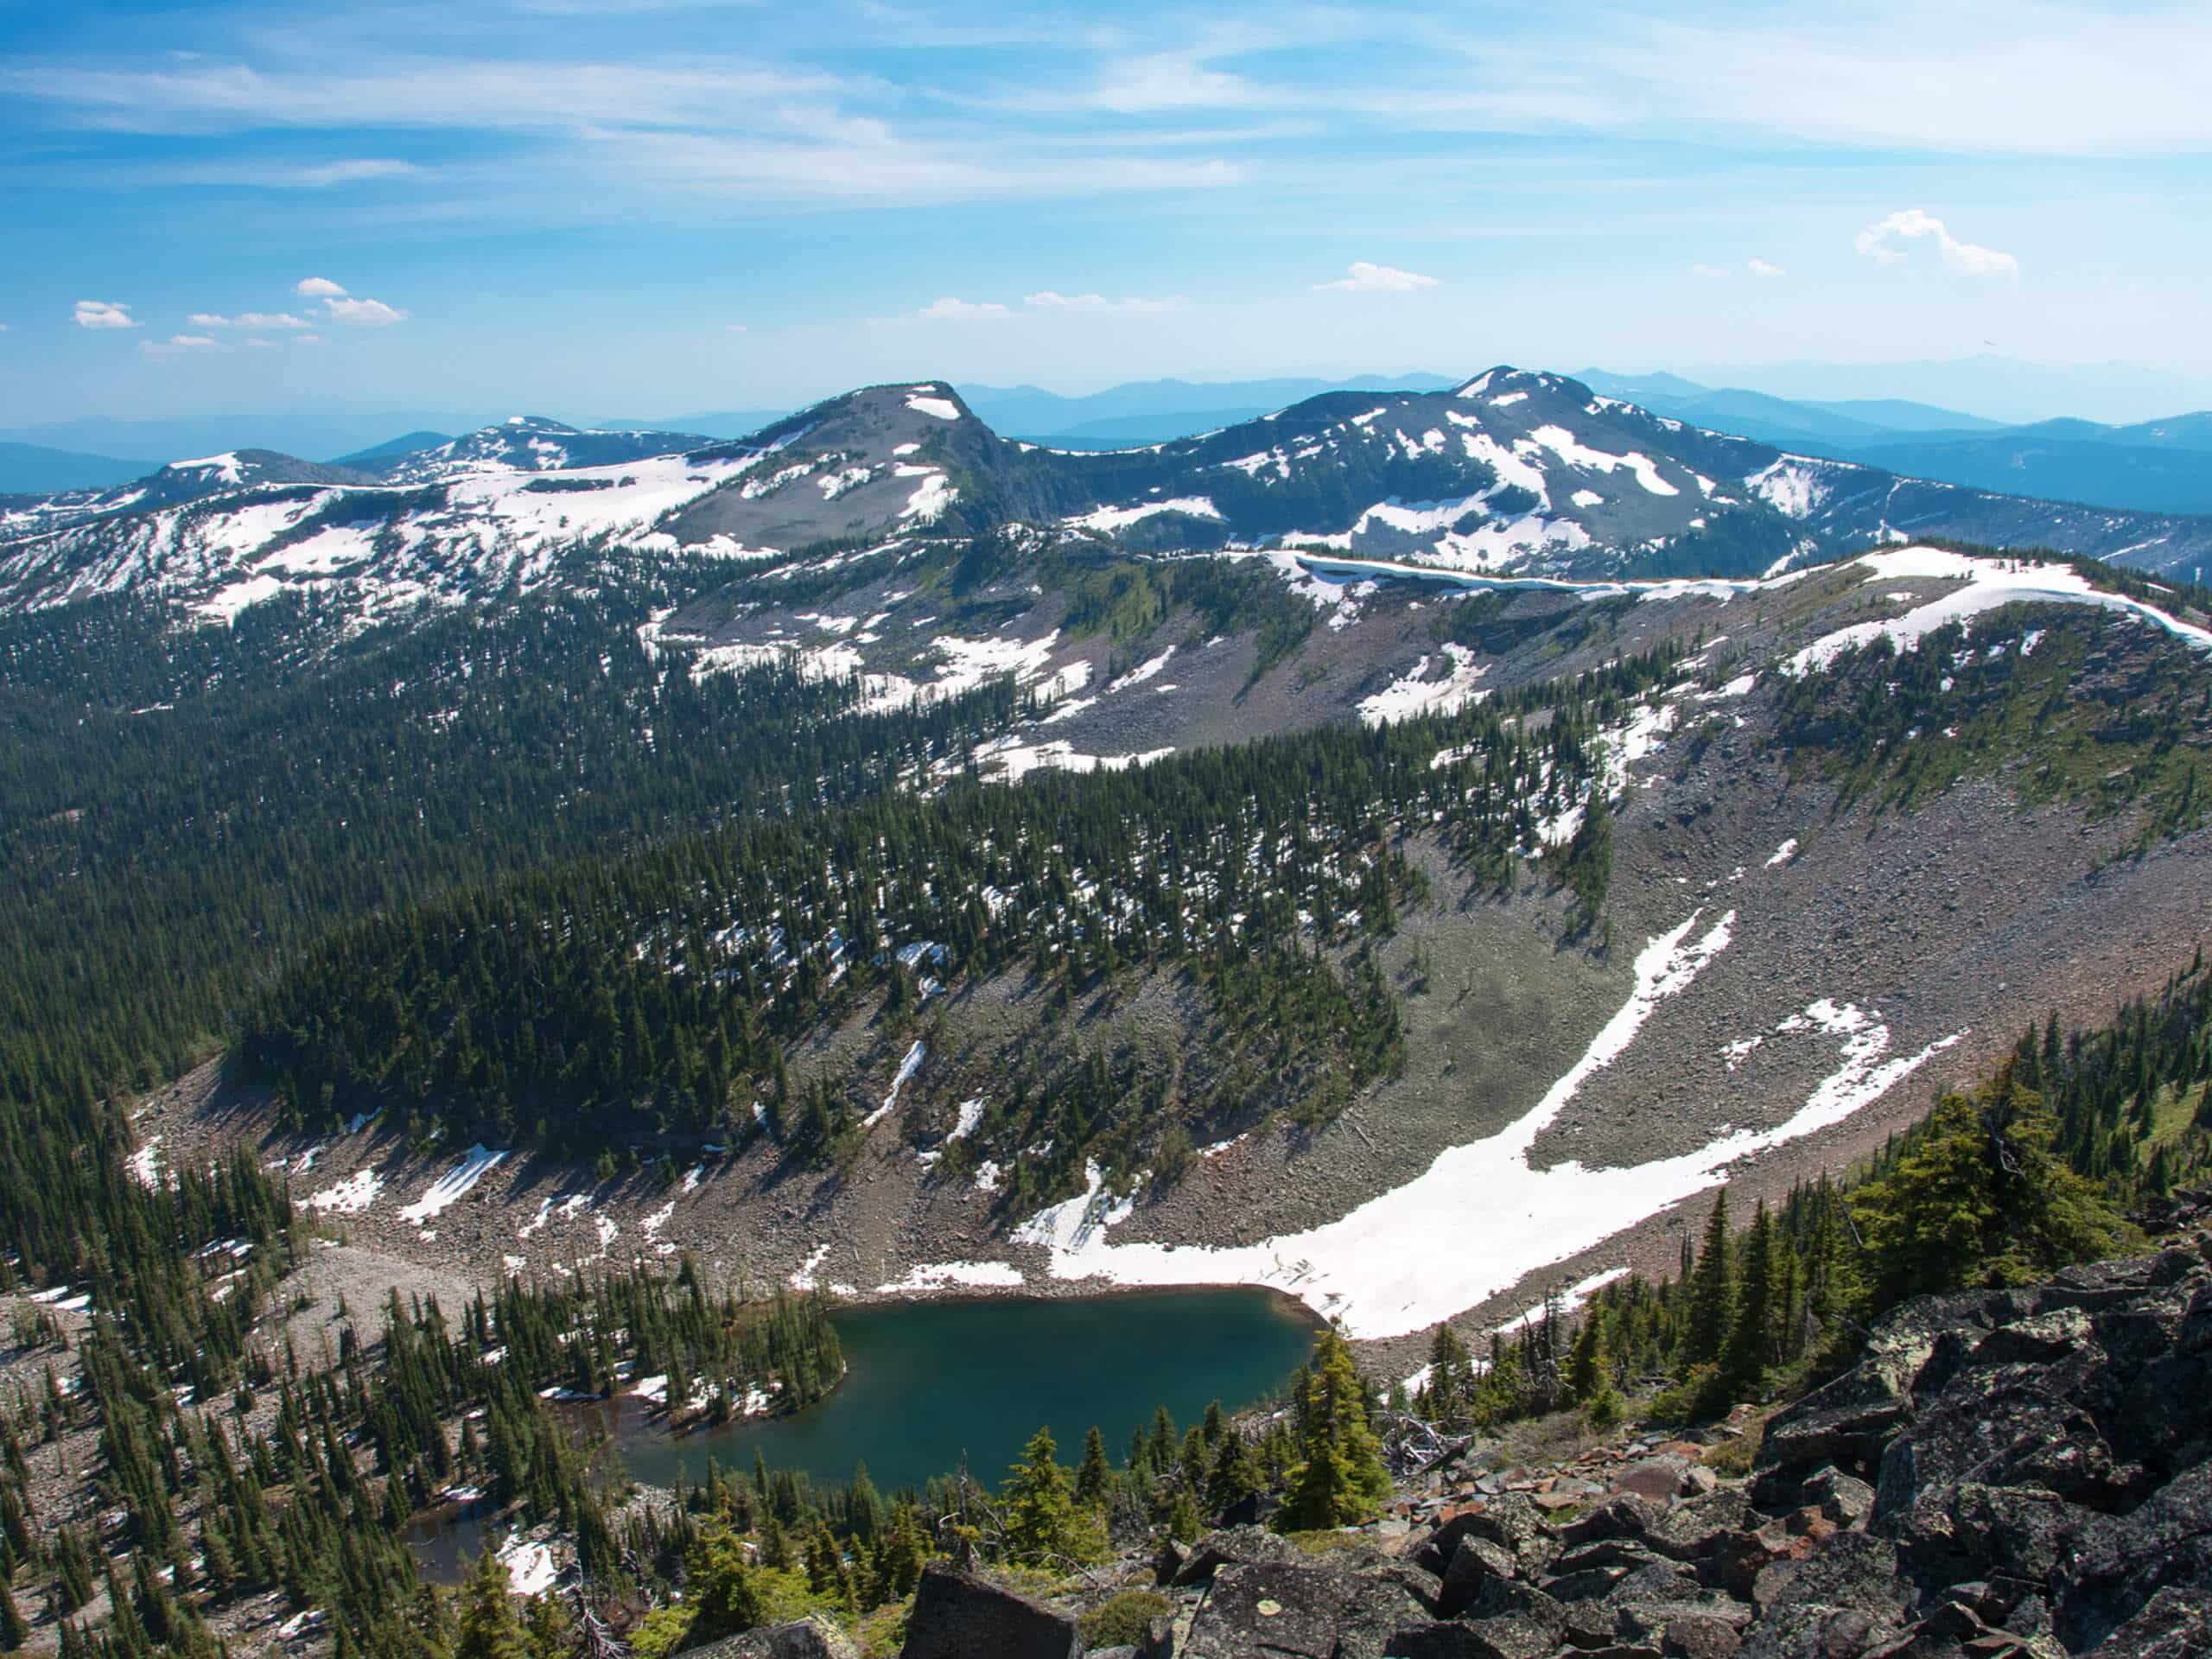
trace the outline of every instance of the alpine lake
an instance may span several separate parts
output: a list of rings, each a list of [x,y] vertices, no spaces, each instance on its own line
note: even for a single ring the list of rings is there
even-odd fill
[[[607,1453],[632,1480],[661,1487],[704,1483],[710,1460],[726,1474],[750,1475],[757,1452],[772,1471],[801,1472],[820,1485],[844,1484],[863,1462],[874,1485],[887,1492],[965,1468],[978,1481],[995,1487],[1040,1426],[1052,1429],[1064,1465],[1078,1461],[1086,1430],[1097,1425],[1115,1460],[1162,1405],[1182,1429],[1216,1401],[1232,1412],[1274,1395],[1311,1353],[1321,1325],[1302,1305],[1269,1291],[1221,1288],[1122,1294],[1065,1299],[1004,1297],[854,1305],[832,1314],[848,1367],[844,1382],[826,1399],[800,1412],[672,1434],[647,1402],[628,1395],[588,1408],[608,1433]],[[466,1557],[483,1548],[489,1516],[480,1503],[418,1517],[411,1539],[425,1577],[450,1583]]]

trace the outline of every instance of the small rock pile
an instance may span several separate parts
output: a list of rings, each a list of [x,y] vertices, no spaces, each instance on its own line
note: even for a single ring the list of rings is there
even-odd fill
[[[1459,1487],[1428,1481],[1391,1516],[1319,1554],[1257,1527],[1232,1528],[1162,1554],[1156,1577],[1174,1605],[1137,1648],[1097,1650],[1123,1659],[2190,1659],[2212,1654],[2212,1245],[2071,1270],[2038,1287],[1916,1300],[1880,1322],[1859,1366],[1774,1416],[1748,1478],[1719,1480],[1687,1443],[1637,1442],[1543,1472],[1503,1471]],[[907,1659],[1071,1659],[1083,1651],[1074,1617],[1016,1599],[974,1578],[933,1567],[910,1619]]]

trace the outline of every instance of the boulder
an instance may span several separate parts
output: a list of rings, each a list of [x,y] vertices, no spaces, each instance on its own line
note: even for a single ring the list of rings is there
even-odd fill
[[[1075,1618],[1054,1611],[972,1574],[933,1563],[924,1571],[909,1617],[901,1659],[971,1659],[988,1654],[994,1659],[1075,1659],[1081,1650]]]
[[[1395,1632],[1384,1651],[1389,1659],[1548,1659],[1557,1646],[1556,1639],[1535,1626],[1521,1626],[1510,1620],[1433,1622],[1408,1627]]]
[[[839,1628],[825,1620],[811,1618],[762,1628],[684,1650],[683,1659],[857,1659],[857,1649]]]
[[[1598,1541],[1646,1538],[1658,1525],[1665,1510],[1650,1498],[1635,1492],[1621,1492],[1610,1497],[1559,1529],[1559,1539],[1568,1551]]]
[[[1905,1627],[1913,1598],[1910,1588],[1900,1581],[1896,1550],[1888,1542],[1863,1533],[1841,1532],[1831,1536],[1796,1567],[1788,1582],[1752,1625],[1740,1651],[1744,1659],[1800,1659],[1800,1656],[1818,1655],[1822,1659],[1853,1659]]]
[[[2053,1493],[2031,1487],[1993,1486],[1972,1483],[1936,1489],[1879,1528],[1897,1542],[1904,1570],[1916,1584],[1930,1588],[1993,1575],[2014,1576],[2041,1583],[2073,1549],[2075,1539],[2094,1517]]]
[[[1663,1644],[1667,1630],[1680,1622],[1707,1619],[1724,1625],[1739,1639],[1755,1618],[1752,1607],[1707,1591],[1668,1600],[1635,1600],[1616,1598],[1616,1630],[1620,1640]]]
[[[1226,1529],[1204,1535],[1185,1549],[1177,1550],[1171,1569],[1162,1572],[1160,1581],[1182,1587],[1211,1581],[1220,1567],[1267,1562],[1297,1563],[1307,1559],[1291,1541],[1265,1529],[1248,1526]],[[1169,1560],[1163,1555],[1161,1568],[1170,1568]]]
[[[1612,1478],[1611,1487],[1616,1493],[1634,1494],[1660,1503],[1669,1501],[1687,1491],[1686,1481],[1690,1465],[1685,1459],[1671,1456],[1654,1456],[1619,1469]]]
[[[1443,1576],[1433,1606],[1444,1618],[1454,1617],[1474,1601],[1484,1582],[1492,1579],[1510,1580],[1516,1575],[1516,1560],[1509,1551],[1489,1539],[1469,1535],[1462,1536]]]
[[[1816,1508],[1840,1528],[1855,1529],[1863,1526],[1873,1510],[1876,1493],[1871,1485],[1830,1465],[1819,1471],[1801,1484],[1798,1493],[1805,1503]]]
[[[2069,1558],[2052,1573],[2054,1623],[2058,1637],[2072,1651],[2083,1651],[2112,1637],[2171,1588],[2177,1593],[2165,1601],[2168,1622],[2212,1590],[2212,1463],[2201,1463],[2173,1480],[2129,1515],[2088,1518],[2081,1529]]]
[[[2163,1587],[2095,1650],[2101,1659],[2200,1659],[2212,1650],[2212,1596],[2204,1588]]]
[[[1221,1566],[1177,1659],[1380,1659],[1394,1632],[1422,1620],[1426,1612],[1403,1588],[1383,1579],[1326,1566],[1264,1562]]]
[[[1661,1630],[1660,1649],[1667,1659],[1732,1659],[1743,1640],[1735,1625],[1727,1619],[1707,1613],[1688,1613],[1669,1619]]]

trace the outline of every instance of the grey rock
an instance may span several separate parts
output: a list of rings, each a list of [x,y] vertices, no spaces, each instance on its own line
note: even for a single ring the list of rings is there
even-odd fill
[[[1433,1606],[1440,1616],[1451,1618],[1473,1603],[1484,1583],[1490,1579],[1510,1580],[1517,1574],[1515,1557],[1505,1548],[1489,1539],[1469,1535],[1461,1536],[1442,1578]]]
[[[974,1659],[987,1654],[994,1659],[1073,1659],[1081,1650],[1076,1621],[973,1575],[934,1564],[925,1569],[909,1618],[901,1659]]]
[[[1616,1493],[1559,1530],[1560,1541],[1570,1553],[1579,1547],[1599,1541],[1645,1538],[1658,1527],[1664,1510],[1649,1497],[1635,1491]]]
[[[1899,1579],[1896,1550],[1887,1541],[1860,1533],[1841,1532],[1827,1539],[1802,1563],[1753,1625],[1741,1649],[1744,1659],[1800,1659],[1800,1656],[1818,1655],[1823,1659],[1849,1659],[1902,1630],[1908,1622],[1913,1593]]]
[[[2202,1463],[2183,1473],[2128,1516],[2094,1517],[2083,1525],[2073,1556],[2053,1573],[2053,1622],[2059,1637],[2071,1650],[2083,1651],[2110,1637],[2171,1587],[2178,1594],[2166,1605],[2171,1609],[2212,1589],[2212,1463]]]
[[[1815,1472],[1801,1484],[1800,1493],[1806,1503],[1819,1509],[1828,1519],[1847,1529],[1857,1529],[1864,1524],[1874,1508],[1876,1492],[1868,1484],[1830,1466]]]
[[[1728,1620],[1712,1614],[1689,1613],[1669,1620],[1661,1632],[1660,1649],[1668,1659],[1733,1659],[1743,1640],[1737,1628]]]
[[[1306,1559],[1294,1543],[1276,1534],[1258,1527],[1235,1527],[1207,1534],[1178,1554],[1172,1570],[1160,1581],[1180,1586],[1201,1584],[1211,1580],[1221,1567],[1268,1562],[1295,1563]]]
[[[1616,1599],[1616,1630],[1623,1640],[1663,1643],[1665,1630],[1681,1620],[1711,1619],[1724,1624],[1740,1638],[1755,1618],[1752,1607],[1710,1592],[1675,1599],[1646,1601]]]
[[[2100,1659],[2201,1659],[2212,1650],[2212,1596],[2203,1587],[2164,1586],[2095,1649]]]
[[[1179,1659],[1380,1659],[1393,1633],[1418,1621],[1425,1611],[1402,1587],[1381,1579],[1327,1567],[1265,1562],[1223,1566],[1214,1573],[1212,1586],[1193,1623]]]
[[[683,1659],[857,1659],[857,1649],[841,1630],[825,1620],[811,1618],[760,1629],[684,1650]]]

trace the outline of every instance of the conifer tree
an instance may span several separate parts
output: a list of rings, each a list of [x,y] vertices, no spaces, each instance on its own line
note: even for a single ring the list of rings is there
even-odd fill
[[[1719,1191],[1707,1222],[1689,1287],[1689,1313],[1685,1341],[1686,1355],[1694,1365],[1719,1361],[1734,1322],[1736,1292],[1732,1245],[1729,1230],[1726,1188]]]
[[[1086,1433],[1084,1458],[1077,1471],[1073,1492],[1077,1502],[1094,1508],[1104,1503],[1111,1491],[1112,1472],[1107,1459],[1102,1433],[1096,1425],[1092,1425]]]
[[[1740,1387],[1754,1386],[1767,1369],[1781,1357],[1780,1314],[1786,1291],[1777,1281],[1780,1268],[1775,1230],[1764,1200],[1760,1200],[1745,1238],[1737,1310],[1724,1357],[1724,1370],[1732,1382]]]
[[[1103,1535],[1096,1517],[1077,1505],[1067,1471],[1055,1461],[1057,1445],[1048,1427],[1040,1427],[1027,1445],[1022,1462],[1014,1466],[1006,1487],[1007,1512],[1005,1531],[1007,1552],[1017,1562],[1035,1563],[1062,1557],[1081,1561],[1096,1559],[1103,1550]]]
[[[1871,1257],[1875,1294],[1884,1305],[1925,1293],[2025,1282],[2061,1267],[2117,1249],[2128,1230],[2091,1185],[2050,1154],[2055,1126],[2038,1094],[2018,1084],[2009,1065],[1972,1094],[1946,1094],[1923,1131],[1900,1152],[1888,1174],[1861,1187],[1852,1199]]]
[[[452,1659],[531,1659],[522,1624],[516,1616],[508,1570],[494,1552],[487,1548],[479,1557],[463,1587],[461,1606]]]
[[[1348,1346],[1336,1331],[1325,1332],[1303,1388],[1298,1466],[1293,1472],[1291,1491],[1274,1523],[1282,1531],[1330,1529],[1371,1519],[1390,1492],[1391,1482],[1367,1414],[1360,1382]]]
[[[747,1560],[742,1542],[726,1527],[718,1523],[702,1529],[686,1566],[687,1593],[698,1610],[686,1638],[695,1644],[741,1633],[760,1624],[766,1616],[766,1604],[759,1573]],[[768,1522],[780,1546],[779,1554],[789,1554],[783,1529],[772,1514]],[[770,1566],[765,1537],[760,1551],[762,1567]]]

